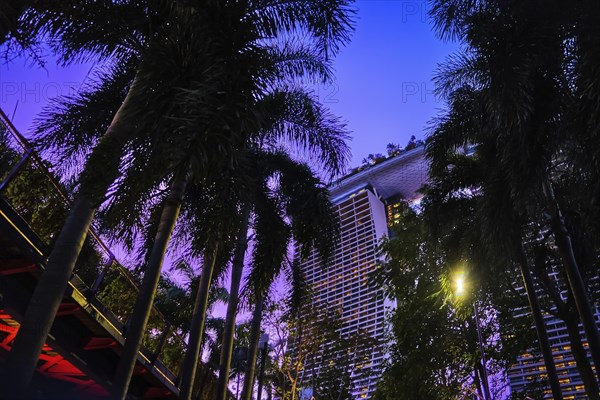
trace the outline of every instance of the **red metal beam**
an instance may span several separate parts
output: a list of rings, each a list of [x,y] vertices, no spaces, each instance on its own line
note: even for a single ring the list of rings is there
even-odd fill
[[[56,316],[64,316],[71,315],[75,313],[81,309],[81,308],[78,304],[72,303],[61,303],[58,310],[56,314]]]
[[[37,265],[28,260],[22,258],[17,259],[12,259],[2,260],[0,263],[0,275],[5,276],[27,272],[37,269]]]
[[[60,355],[50,346],[45,344],[40,355],[40,360],[44,362],[38,367],[37,372],[45,377],[71,383],[74,385],[74,390],[82,394],[82,398],[103,398],[109,395],[104,388],[87,376],[74,365]],[[0,322],[0,332],[7,334],[0,343],[0,347],[7,351],[11,351],[12,343],[19,329],[19,325],[13,326]],[[0,310],[0,316],[5,317],[1,319],[9,319],[13,320],[13,318],[3,310]],[[72,306],[66,308],[72,311]]]
[[[92,337],[83,348],[86,350],[97,350],[115,347],[117,345],[117,341],[111,337]]]

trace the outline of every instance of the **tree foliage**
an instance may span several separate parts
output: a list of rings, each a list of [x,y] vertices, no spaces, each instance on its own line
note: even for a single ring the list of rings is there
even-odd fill
[[[275,393],[280,399],[293,400],[309,395],[318,400],[352,400],[353,378],[369,360],[361,359],[358,354],[362,354],[374,344],[372,339],[366,332],[360,331],[352,335],[342,334],[342,319],[338,312],[332,310],[322,311],[306,304],[300,311],[301,320],[284,305],[272,304],[266,313],[267,328],[275,343],[271,353],[271,363],[267,374]]]
[[[523,299],[508,280],[500,277],[495,282],[495,287],[487,287],[477,276],[477,258],[474,253],[474,242],[457,243],[454,229],[458,221],[469,227],[468,215],[461,213],[442,230],[432,230],[427,223],[427,214],[431,212],[429,203],[425,198],[420,215],[406,204],[401,205],[399,223],[393,228],[391,237],[383,242],[381,249],[386,261],[374,276],[374,282],[385,287],[390,297],[396,301],[396,308],[389,317],[390,331],[390,356],[376,394],[379,399],[411,398],[420,399],[452,399],[471,390],[480,390],[480,355],[478,346],[476,322],[473,313],[473,306],[476,302],[488,362],[486,366],[491,376],[497,381],[496,388],[503,389],[502,372],[532,340],[528,322],[522,318],[514,318],[513,310],[524,306]],[[464,286],[462,295],[457,295],[457,281],[459,277]]]
[[[597,31],[598,5],[592,2],[582,2],[572,6],[555,2],[542,8],[527,2],[432,1],[431,15],[437,32],[442,38],[455,38],[461,43],[462,50],[450,57],[436,72],[437,92],[447,99],[449,108],[433,123],[426,149],[432,168],[433,194],[440,207],[473,193],[476,200],[472,211],[481,230],[479,240],[489,258],[530,264],[540,290],[530,295],[542,294],[544,308],[565,321],[575,354],[582,340],[569,315],[576,309],[590,343],[591,357],[599,363],[600,337],[593,315],[599,292],[595,282],[598,276],[597,207],[597,155],[590,145],[597,142],[597,127],[592,123],[599,115],[588,106],[598,102],[598,93],[590,91],[600,80],[597,68],[591,67],[591,60],[597,59]],[[590,369],[586,357],[575,357],[589,398],[598,398],[597,378]],[[493,281],[499,271],[482,264],[478,274],[489,274],[487,281]],[[549,274],[560,277],[556,280],[548,279]]]

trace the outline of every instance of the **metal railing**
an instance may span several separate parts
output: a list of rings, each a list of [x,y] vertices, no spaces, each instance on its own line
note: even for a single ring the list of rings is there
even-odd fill
[[[49,164],[38,155],[24,136],[20,134],[0,107],[0,130],[6,130],[2,135],[4,140],[0,141],[0,194],[49,248],[62,227],[72,204],[70,196],[49,168]],[[95,230],[91,228],[76,265],[72,281],[78,289],[83,285],[82,291],[90,302],[116,327],[122,336],[128,320],[132,314],[139,288],[131,273],[119,263],[115,256]],[[141,352],[144,358],[174,385],[186,347],[184,340],[157,307],[153,307],[144,338]]]

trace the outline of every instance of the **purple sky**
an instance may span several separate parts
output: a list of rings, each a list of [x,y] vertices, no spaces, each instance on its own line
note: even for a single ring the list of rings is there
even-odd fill
[[[347,122],[353,138],[350,144],[352,151],[351,167],[357,166],[370,153],[385,153],[387,144],[391,142],[404,146],[412,135],[424,139],[424,129],[427,123],[444,104],[433,96],[434,85],[431,80],[435,66],[457,47],[453,44],[444,43],[434,37],[427,19],[427,6],[425,0],[359,0],[355,3],[359,11],[357,17],[357,27],[352,41],[338,56],[334,64],[337,80],[334,85],[317,87],[319,98],[337,115]],[[75,66],[65,69],[57,68],[51,58],[47,60],[45,69],[32,66],[30,60],[17,59],[8,64],[0,64],[0,105],[10,117],[16,109],[13,121],[17,128],[26,135],[35,117],[52,97],[72,93],[80,87],[89,73],[91,65]],[[120,260],[127,262],[131,256],[113,245],[112,249]],[[224,315],[224,305],[216,305],[215,315]],[[276,287],[281,296],[286,291],[280,282]]]
[[[337,79],[334,85],[317,87],[319,98],[347,123],[354,139],[350,143],[353,155],[351,165],[356,166],[370,153],[384,153],[389,142],[405,145],[412,134],[423,139],[426,124],[444,104],[432,94],[434,88],[431,78],[436,65],[455,49],[455,45],[442,42],[434,37],[427,19],[426,0],[361,0],[356,2],[358,10],[357,27],[352,41],[339,55],[334,63]],[[67,69],[58,68],[50,58],[45,69],[34,67],[29,60],[17,59],[8,64],[0,65],[0,104],[8,115],[12,116],[17,105],[13,121],[18,129],[26,135],[35,117],[53,96],[72,93],[77,90],[86,79],[91,65],[73,66]],[[128,257],[124,252],[117,251],[120,261],[126,261]]]
[[[359,10],[357,28],[353,39],[349,46],[342,50],[335,62],[337,82],[330,86],[321,86],[317,88],[320,99],[336,114],[347,122],[353,137],[351,144],[353,155],[351,165],[355,166],[370,153],[384,153],[386,144],[392,142],[405,145],[412,134],[423,139],[426,122],[444,105],[433,94],[432,73],[436,66],[454,49],[454,45],[441,42],[433,34],[426,15],[426,1],[388,0],[363,0],[356,3]],[[9,64],[0,66],[0,104],[8,115],[12,115],[18,101],[14,123],[23,133],[27,133],[35,116],[51,97],[77,90],[88,74],[89,66],[76,66],[66,69],[57,68],[51,60],[47,61],[46,70],[31,66],[27,60],[15,60]]]

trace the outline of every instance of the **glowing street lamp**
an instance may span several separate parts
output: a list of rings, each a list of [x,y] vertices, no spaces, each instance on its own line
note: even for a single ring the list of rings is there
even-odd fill
[[[464,294],[464,277],[461,275],[456,279],[455,284],[456,282],[456,295],[460,297],[461,296]]]
[[[476,325],[481,356],[482,368],[482,375],[484,394],[486,400],[491,400],[491,396],[489,388],[489,383],[487,369],[487,364],[484,350],[483,341],[483,337],[481,331],[477,305],[476,301],[474,301],[473,304],[475,321]],[[460,271],[461,272],[456,273],[454,281],[456,285],[456,290],[455,295],[458,297],[464,296],[466,283],[465,284],[464,272]]]

